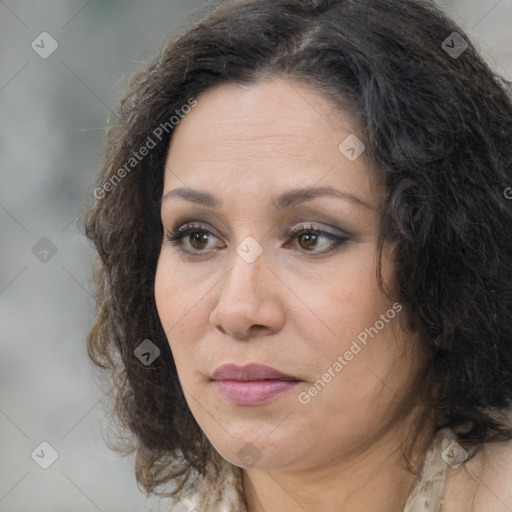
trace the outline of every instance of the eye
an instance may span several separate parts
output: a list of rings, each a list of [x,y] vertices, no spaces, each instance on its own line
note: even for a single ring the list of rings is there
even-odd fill
[[[214,236],[210,231],[199,224],[188,223],[179,227],[166,235],[166,240],[173,245],[177,247],[180,251],[185,253],[204,252],[203,250],[208,241],[208,236],[210,235]],[[184,242],[188,241],[193,250],[186,249]]]
[[[307,252],[315,252],[321,254],[325,254],[334,251],[349,239],[347,234],[342,235],[327,231],[315,225],[311,224],[292,228],[289,233],[290,237],[296,240],[300,247],[304,249]],[[314,251],[314,249],[318,247],[318,241],[323,239],[330,241],[326,249],[319,251]]]
[[[348,234],[337,234],[320,228],[314,225],[302,225],[291,229],[288,235],[292,240],[296,240],[302,252],[325,254],[333,251],[349,239]],[[206,253],[205,249],[209,241],[208,239],[210,235],[216,238],[211,231],[199,224],[187,223],[173,230],[165,236],[166,241],[175,246],[182,252],[189,254],[197,254]],[[318,248],[318,242],[323,239],[328,241],[327,247],[322,250],[314,250]]]

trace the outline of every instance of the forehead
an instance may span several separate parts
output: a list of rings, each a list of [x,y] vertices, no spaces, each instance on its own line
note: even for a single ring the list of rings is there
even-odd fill
[[[279,77],[250,85],[224,84],[211,88],[197,98],[198,104],[175,127],[166,164],[164,194],[176,186],[184,186],[222,191],[237,190],[265,194],[271,186],[277,190],[289,188],[291,183],[295,186],[329,186],[342,187],[350,193],[355,193],[370,200],[377,192],[369,171],[364,152],[356,159],[347,159],[346,146],[356,144],[362,138],[349,114],[340,110],[335,104],[310,86]]]

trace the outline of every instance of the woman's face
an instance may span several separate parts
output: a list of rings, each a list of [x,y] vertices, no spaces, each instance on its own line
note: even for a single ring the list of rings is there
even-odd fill
[[[175,129],[166,165],[161,215],[165,233],[156,273],[155,294],[160,319],[167,336],[184,393],[192,414],[219,454],[239,467],[300,469],[327,464],[378,438],[396,417],[400,404],[407,401],[420,366],[416,339],[402,330],[402,305],[390,301],[377,286],[376,263],[379,217],[377,208],[383,192],[370,175],[355,128],[348,115],[341,113],[313,88],[279,78],[247,86],[225,84],[208,90],[198,98],[198,103]],[[215,371],[224,364],[244,365],[263,364],[294,378],[294,382],[279,380],[261,382],[262,374],[249,374],[255,381],[212,380]],[[388,285],[393,283],[391,252],[384,250],[383,276]],[[165,237],[186,224],[192,229],[175,246]],[[208,194],[208,200],[197,198],[196,193]],[[294,195],[299,188],[306,194]]]

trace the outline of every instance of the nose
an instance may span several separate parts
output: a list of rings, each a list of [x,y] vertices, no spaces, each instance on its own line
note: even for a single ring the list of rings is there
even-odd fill
[[[239,340],[247,340],[252,337],[278,332],[284,324],[285,317],[279,293],[282,288],[280,281],[266,263],[264,252],[250,264],[234,251],[233,267],[222,280],[218,289],[219,296],[216,306],[209,317],[211,325],[223,333]]]

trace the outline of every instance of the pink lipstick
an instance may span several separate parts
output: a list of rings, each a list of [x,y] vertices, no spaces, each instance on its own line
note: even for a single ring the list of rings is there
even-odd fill
[[[212,379],[218,391],[227,399],[231,402],[237,405],[256,405],[264,403],[281,394],[291,389],[301,381],[295,377],[286,374],[268,366],[256,364],[249,364],[242,367],[231,364],[226,364],[218,368],[214,373]]]

